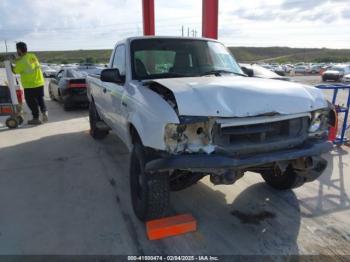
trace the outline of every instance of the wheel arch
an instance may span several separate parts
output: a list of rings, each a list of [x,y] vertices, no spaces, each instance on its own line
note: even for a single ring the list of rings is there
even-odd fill
[[[142,140],[136,128],[133,123],[129,123],[129,131],[130,141],[133,145],[138,142],[141,142],[142,144]]]

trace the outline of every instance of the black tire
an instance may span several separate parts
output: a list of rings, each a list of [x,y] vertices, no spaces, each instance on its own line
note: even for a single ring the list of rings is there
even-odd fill
[[[284,190],[296,188],[301,186],[306,182],[306,178],[298,175],[297,174],[292,168],[288,167],[284,172],[282,172],[277,168],[274,169],[269,171],[265,171],[265,172],[261,174],[263,179],[264,179],[267,184],[272,187],[279,190]]]
[[[20,114],[18,117],[17,115],[17,120],[19,125],[22,125],[24,121],[24,119]]]
[[[145,155],[143,147],[140,143],[136,143],[133,148],[130,164],[130,185],[132,205],[135,215],[142,221],[146,221],[164,216],[169,204],[169,197],[170,193],[169,182],[169,176],[167,172],[150,174],[144,172],[145,162]]]
[[[90,134],[93,138],[98,140],[103,139],[108,135],[109,131],[105,130],[101,130],[98,128],[96,123],[101,120],[95,107],[94,102],[90,102],[89,107],[89,114],[90,130]]]
[[[57,101],[57,100],[54,96],[50,87],[49,85],[49,96],[52,101]]]
[[[17,119],[14,117],[10,117],[6,119],[6,126],[11,129],[13,129],[17,128],[19,124]]]

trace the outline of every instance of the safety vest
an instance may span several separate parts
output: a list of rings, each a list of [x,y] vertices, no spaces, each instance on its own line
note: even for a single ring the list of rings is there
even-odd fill
[[[34,88],[42,86],[44,86],[45,83],[42,71],[41,70],[40,64],[37,58],[34,54],[30,53],[26,53],[26,54],[15,61],[15,66],[14,71],[15,73],[20,75],[23,88]]]

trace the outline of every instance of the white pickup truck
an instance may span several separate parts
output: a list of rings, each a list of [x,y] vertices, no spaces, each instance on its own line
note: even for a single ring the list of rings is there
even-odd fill
[[[89,76],[87,81],[90,112],[91,136],[96,139],[103,139],[112,129],[131,151],[130,170],[130,180],[132,204],[137,217],[143,221],[163,216],[169,202],[169,191],[180,190],[192,185],[208,174],[213,184],[232,184],[248,171],[260,173],[267,184],[278,189],[291,189],[302,185],[319,177],[328,164],[320,155],[330,150],[332,145],[327,139],[329,125],[334,123],[335,116],[320,90],[313,87],[297,83],[246,77],[233,57],[221,43],[210,39],[163,37],[135,37],[126,39],[117,43],[111,57],[108,69],[103,70],[100,76]]]

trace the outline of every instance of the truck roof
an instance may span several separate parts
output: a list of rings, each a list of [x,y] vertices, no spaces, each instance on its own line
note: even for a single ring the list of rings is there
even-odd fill
[[[179,39],[179,40],[183,39],[188,40],[205,41],[210,41],[219,42],[215,39],[206,38],[200,37],[188,37],[170,36],[137,36],[133,37],[129,37],[121,40],[116,43],[125,42],[130,42],[134,40],[151,39]]]

